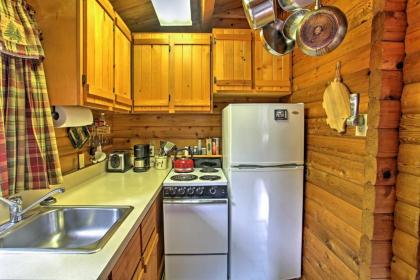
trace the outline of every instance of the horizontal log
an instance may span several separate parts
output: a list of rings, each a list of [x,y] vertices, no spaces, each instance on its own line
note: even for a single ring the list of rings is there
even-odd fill
[[[395,227],[400,230],[416,238],[418,238],[420,234],[420,208],[412,206],[403,202],[397,202],[395,209]]]
[[[380,41],[372,46],[371,61],[371,69],[390,70],[401,70],[404,62],[405,54],[405,47],[403,42],[390,42]]]
[[[403,113],[406,114],[420,114],[420,83],[415,83],[411,84],[406,84],[404,88],[403,93],[401,100],[401,108]],[[420,55],[419,58],[419,65],[416,69],[416,72],[420,72],[417,69],[419,69],[420,65]]]
[[[420,81],[420,74],[418,70],[420,66],[420,52],[414,52],[416,53],[408,54],[406,57],[404,65],[404,80],[405,84],[419,83]]]
[[[314,267],[312,263],[310,262],[313,262],[313,258],[311,257],[310,256],[312,252],[308,252],[307,255],[309,256],[304,255],[302,259],[302,280],[324,280],[323,275],[322,277],[323,272],[317,267]]]
[[[373,21],[372,34],[374,42],[383,41],[403,42],[405,38],[406,27],[407,23],[406,13],[403,11],[381,11],[375,14]]]
[[[378,99],[379,100],[385,100],[389,99],[394,100],[399,100],[401,97],[403,89],[403,72],[399,70],[395,71],[381,70],[376,69],[372,71],[370,76],[369,91],[369,97]]]
[[[367,156],[365,159],[364,173],[364,177],[365,183],[368,183],[372,185],[381,186],[391,186],[395,185],[397,172],[397,164],[395,158],[380,158],[373,156]]]
[[[360,275],[364,275],[364,277],[369,277],[366,279],[386,279],[390,277],[390,264],[392,256],[392,250],[391,241],[374,241],[370,240],[367,236],[362,236],[361,241],[360,257],[362,262],[360,266]]]
[[[391,186],[374,186],[370,184],[365,184],[364,189],[364,195],[363,208],[367,213],[388,214],[393,214],[396,200],[396,194],[395,187]]]
[[[345,137],[355,137],[355,128],[353,127],[347,127],[345,133],[340,133],[335,130],[331,129],[327,123],[326,122],[326,118],[313,118],[311,119],[307,119],[305,120],[306,124],[306,132],[307,134],[323,136]]]
[[[294,90],[291,96],[292,102],[297,103],[302,103],[322,101],[325,90],[333,79],[333,76],[332,78],[327,80],[323,79],[319,81],[315,84],[309,87],[305,86],[305,84],[294,84]],[[369,88],[369,69],[363,69],[362,71],[343,74],[342,77],[343,81],[350,91],[359,93],[363,96],[368,94]]]
[[[342,241],[341,236],[337,236],[334,232],[331,232],[329,227],[326,227],[318,222],[310,215],[305,215],[305,227],[312,232],[314,236],[327,246],[329,250],[333,253],[348,267],[355,273],[357,274],[359,269],[358,249],[352,249]]]
[[[417,156],[420,155],[420,145],[408,144],[401,144],[400,146],[398,158],[398,168],[399,172],[407,173],[413,175],[420,177],[420,158]]]
[[[397,186],[396,193],[398,200],[409,204],[410,205],[420,208],[420,177],[404,173],[399,173],[397,180]]]
[[[392,237],[394,229],[393,218],[393,214],[383,213],[374,213],[368,209],[363,212],[363,234],[368,237],[372,241],[388,241],[392,240]]]
[[[325,118],[326,116],[325,110],[322,105],[322,101],[318,102],[310,103],[305,103],[305,117],[308,118]],[[360,97],[360,105],[359,103],[360,114],[367,114],[368,112],[368,96],[366,95]]]
[[[405,39],[406,53],[407,55],[411,55],[417,52],[420,52],[420,47],[418,43],[420,39],[420,20],[419,23],[409,25],[407,29],[406,40]]]
[[[419,256],[419,239],[412,236],[404,232],[397,229],[394,233],[394,237],[392,246],[394,255],[402,260],[412,267],[418,270],[419,264],[418,260]]]
[[[306,228],[305,227],[304,234],[304,250],[311,252],[307,259],[311,261],[312,265],[321,269],[322,273],[323,279],[340,279],[345,280],[358,279],[358,276],[349,268],[333,253],[329,250],[327,246],[323,243]]]
[[[307,176],[307,181],[318,186],[328,192],[338,197],[352,205],[362,210],[363,200],[363,186],[359,185],[353,183],[330,174],[310,167],[308,167]]]
[[[313,149],[320,152],[339,156],[347,154],[349,155],[344,157],[345,158],[355,160],[361,159],[362,161],[365,155],[366,149],[366,142],[364,138],[333,137],[327,136],[312,135],[308,135],[306,140],[308,149]]]
[[[368,121],[369,128],[373,129],[374,128],[384,128],[388,129],[393,128],[395,129],[399,127],[401,111],[401,105],[399,100],[381,100],[374,98],[370,98],[369,102]]]
[[[418,280],[420,276],[419,271],[408,264],[399,258],[398,257],[394,257],[392,261],[391,268],[391,275],[392,279],[397,279],[414,280]]]
[[[353,250],[357,251],[359,249],[361,233],[355,229],[351,227],[346,223],[340,219],[320,204],[313,200],[307,197],[305,200],[305,215],[310,216],[314,222],[319,223],[322,227],[326,229],[343,242]]]
[[[336,196],[315,185],[311,183],[307,182],[305,196],[322,205],[329,211],[333,213],[343,221],[354,228],[356,230],[360,232],[362,231],[362,210],[350,204]]]
[[[307,166],[317,169],[336,176],[354,183],[361,185],[364,183],[364,164],[362,163],[349,160],[338,157],[339,156],[332,155],[310,151],[307,151]]]
[[[366,148],[366,152],[371,156],[375,156],[383,158],[388,158],[397,157],[398,153],[399,141],[399,137],[398,130],[394,129],[369,129],[367,135]]]
[[[420,144],[420,114],[404,114],[401,119],[400,130],[399,138],[400,136],[400,142],[406,144]]]

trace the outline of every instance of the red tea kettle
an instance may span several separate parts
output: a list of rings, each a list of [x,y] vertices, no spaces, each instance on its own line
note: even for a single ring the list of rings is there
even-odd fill
[[[194,160],[193,162],[192,158],[189,158],[183,155],[182,157],[178,158],[177,156],[180,151],[182,151],[189,150],[184,148],[185,149],[180,149],[176,151],[174,160],[173,161],[173,167],[176,173],[186,173],[193,172],[194,170]]]

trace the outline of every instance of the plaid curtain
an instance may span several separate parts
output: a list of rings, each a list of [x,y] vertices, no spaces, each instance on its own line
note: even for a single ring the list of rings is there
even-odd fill
[[[45,76],[42,61],[44,54],[39,39],[39,33],[34,21],[32,12],[23,0],[0,0],[0,59],[1,71],[0,88],[1,92],[0,99],[0,193],[4,198],[23,190],[47,188],[51,185],[62,183],[62,177],[55,135],[48,96]]]

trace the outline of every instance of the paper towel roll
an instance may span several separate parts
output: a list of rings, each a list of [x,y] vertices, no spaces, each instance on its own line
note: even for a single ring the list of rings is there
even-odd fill
[[[76,106],[56,106],[53,114],[53,118],[54,126],[58,128],[69,127],[79,127],[89,125],[93,123],[93,115],[91,110],[87,108]]]

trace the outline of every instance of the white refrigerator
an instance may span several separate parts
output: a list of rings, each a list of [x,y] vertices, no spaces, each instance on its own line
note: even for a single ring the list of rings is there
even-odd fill
[[[223,109],[223,168],[229,180],[230,215],[229,274],[231,280],[280,280],[297,278],[301,276],[301,267],[304,169],[304,104],[233,104]]]

